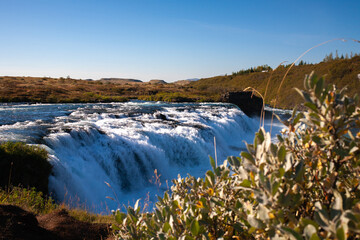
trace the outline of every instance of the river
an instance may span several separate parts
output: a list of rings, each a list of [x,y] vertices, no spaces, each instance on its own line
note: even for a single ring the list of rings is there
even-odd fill
[[[189,174],[201,177],[210,167],[208,155],[215,156],[215,139],[217,157],[219,164],[230,155],[238,156],[245,147],[245,142],[252,142],[259,125],[259,118],[250,118],[234,105],[221,103],[174,103],[133,101],[125,103],[95,104],[0,104],[0,141],[20,141],[41,146],[48,150],[50,163],[54,166],[49,181],[49,190],[58,201],[64,201],[73,206],[84,206],[94,212],[104,212],[133,203],[140,198],[150,204],[156,201],[156,195],[161,195],[170,187],[172,179]],[[277,122],[273,127],[273,136],[283,127]],[[265,128],[269,128],[269,121],[266,121]]]

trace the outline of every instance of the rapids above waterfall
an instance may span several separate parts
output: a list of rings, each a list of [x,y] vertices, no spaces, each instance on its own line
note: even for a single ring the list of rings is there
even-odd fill
[[[49,151],[49,160],[53,166],[53,171],[49,179],[49,189],[59,201],[65,201],[73,205],[85,205],[91,210],[98,212],[114,209],[133,202],[139,198],[154,203],[156,194],[161,195],[171,184],[171,179],[176,178],[178,174],[185,177],[187,173],[201,177],[210,167],[208,155],[215,155],[214,142],[215,136],[218,161],[222,162],[228,156],[233,155],[238,156],[245,146],[244,141],[251,142],[259,126],[259,119],[247,117],[240,109],[231,104],[197,103],[130,102],[129,102],[127,103],[95,104],[0,104],[0,141],[24,141],[30,144],[41,144]],[[274,132],[278,132],[282,125],[274,125]]]

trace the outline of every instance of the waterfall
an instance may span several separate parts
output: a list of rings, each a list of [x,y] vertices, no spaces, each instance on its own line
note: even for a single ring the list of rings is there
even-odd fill
[[[255,133],[259,126],[259,120],[255,118],[249,118],[238,108],[230,104],[215,104],[207,103],[201,104],[189,103],[173,104],[158,102],[128,102],[130,103],[62,105],[29,105],[33,112],[38,112],[37,118],[31,113],[32,118],[28,120],[29,116],[14,123],[0,125],[0,139],[5,139],[8,132],[15,133],[12,137],[25,139],[31,143],[40,143],[46,146],[49,152],[49,160],[53,166],[53,170],[49,180],[49,189],[59,201],[65,201],[74,206],[85,206],[89,209],[98,212],[114,209],[133,203],[140,198],[151,203],[156,201],[156,195],[160,195],[171,186],[171,180],[177,178],[178,174],[183,177],[189,174],[196,176],[202,176],[210,168],[209,155],[215,156],[214,137],[216,142],[216,150],[219,164],[230,155],[238,156],[245,147],[245,142],[252,142]],[[28,137],[35,132],[36,140]],[[11,111],[17,115],[16,106],[12,106],[15,110]]]

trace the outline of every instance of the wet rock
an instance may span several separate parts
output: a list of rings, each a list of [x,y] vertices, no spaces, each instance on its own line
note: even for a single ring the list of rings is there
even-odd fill
[[[167,115],[165,115],[161,113],[156,113],[155,116],[156,119],[167,120],[168,120],[166,116]]]
[[[251,117],[254,116],[260,116],[263,106],[263,102],[262,98],[255,96],[252,92],[248,91],[242,91],[240,92],[228,92],[222,95],[221,100],[223,102],[231,103],[236,105],[247,115]]]

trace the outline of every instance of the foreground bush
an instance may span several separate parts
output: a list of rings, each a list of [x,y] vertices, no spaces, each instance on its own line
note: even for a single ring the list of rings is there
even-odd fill
[[[20,185],[24,187],[34,187],[45,194],[48,194],[48,178],[51,172],[52,166],[47,160],[48,154],[46,150],[35,146],[30,146],[20,142],[5,142],[0,145],[0,187],[8,187],[11,185],[16,186]]]
[[[211,159],[213,170],[209,170],[203,178],[188,177],[175,179],[171,188],[171,194],[165,193],[163,198],[159,197],[153,213],[142,213],[138,202],[132,207],[127,207],[127,213],[117,211],[115,215],[117,236],[122,239],[268,239],[360,239],[360,132],[360,110],[358,106],[358,97],[350,98],[333,86],[325,86],[324,81],[313,76],[308,76],[305,80],[305,91],[298,91],[304,99],[307,111],[298,113],[294,110],[293,116],[284,123],[286,127],[276,143],[271,142],[270,134],[261,129],[256,134],[253,144],[247,144],[247,152],[242,152],[240,157],[230,157],[220,166],[215,166],[215,161]]]

